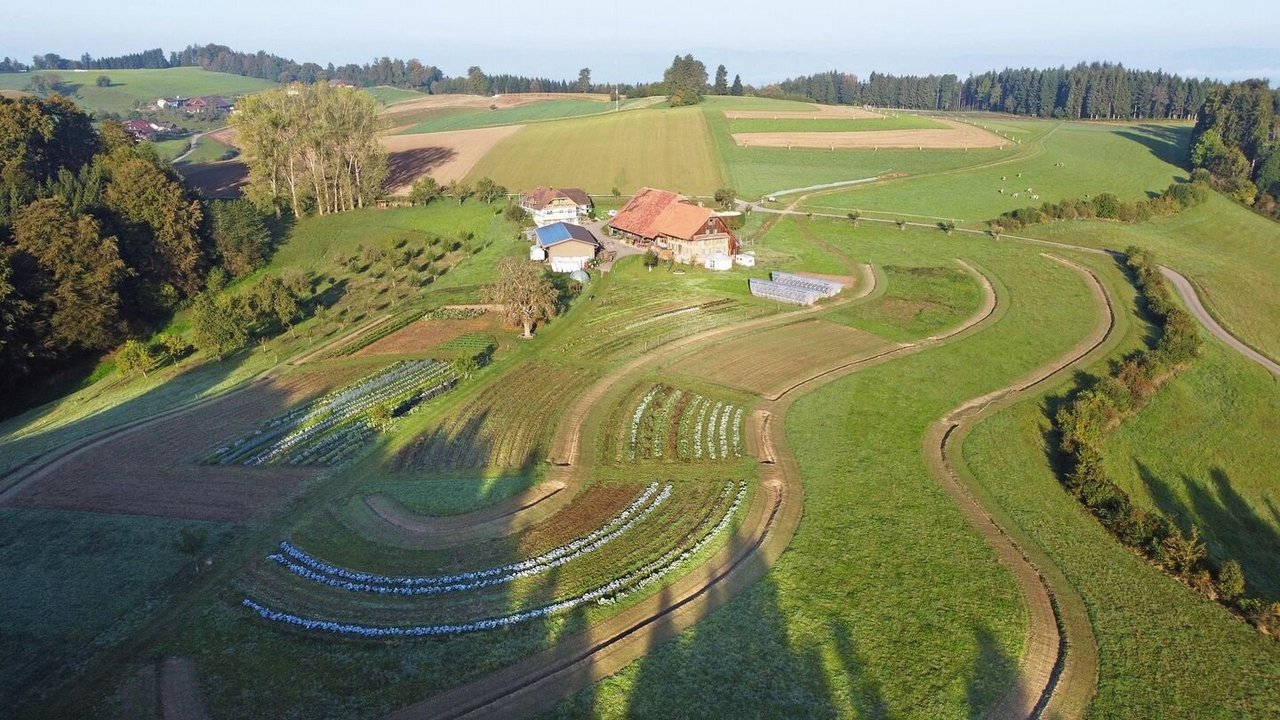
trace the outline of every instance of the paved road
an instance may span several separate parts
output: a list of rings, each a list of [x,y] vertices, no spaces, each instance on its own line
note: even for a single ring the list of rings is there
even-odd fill
[[[1263,355],[1239,340],[1221,326],[1204,307],[1188,279],[1167,267],[1160,266],[1161,273],[1170,281],[1193,315],[1209,332],[1247,358],[1263,367],[1280,378],[1280,364]]]

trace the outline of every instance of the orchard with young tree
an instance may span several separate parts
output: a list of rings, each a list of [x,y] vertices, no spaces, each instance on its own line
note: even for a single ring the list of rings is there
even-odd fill
[[[383,126],[377,102],[369,93],[355,88],[335,87],[322,83],[307,85],[295,84],[251,96],[239,101],[232,122],[243,148],[242,156],[249,168],[249,182],[245,195],[254,203],[279,215],[286,208],[297,217],[312,209],[321,215],[367,207],[380,195],[387,172],[387,156],[378,139]]]
[[[558,292],[549,280],[543,267],[517,258],[505,258],[498,266],[499,275],[496,281],[485,290],[488,302],[502,306],[504,318],[523,328],[522,338],[533,338],[533,326],[554,316],[557,310]]]

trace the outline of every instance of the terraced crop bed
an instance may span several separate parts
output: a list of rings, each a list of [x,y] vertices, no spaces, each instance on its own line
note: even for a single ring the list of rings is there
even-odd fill
[[[421,404],[453,388],[458,379],[448,364],[432,360],[397,363],[269,421],[249,435],[216,450],[206,462],[221,465],[276,465],[335,466],[353,457],[378,430],[375,415],[380,407],[391,420],[410,412]]]
[[[649,386],[623,406],[623,411],[614,425],[619,429],[605,439],[612,445],[610,455],[618,462],[634,462],[646,460],[712,461],[742,458],[744,408],[730,401],[662,384]]]
[[[592,370],[541,363],[528,363],[493,383],[397,454],[391,463],[395,470],[446,470],[487,467],[502,468],[519,468],[534,465],[545,457],[550,439],[562,410],[593,375]]]
[[[717,345],[672,365],[671,371],[761,395],[775,394],[798,382],[892,347],[891,343],[875,335],[825,320],[807,320],[752,334]]]
[[[743,303],[730,299],[715,299],[672,304],[671,300],[657,300],[646,303],[630,313],[622,309],[597,313],[584,326],[583,331],[575,335],[566,345],[568,350],[579,356],[595,360],[617,359],[719,326],[739,322],[769,314],[773,311],[766,307]]]
[[[326,559],[299,542],[284,541],[257,566],[242,585],[245,608],[268,622],[315,632],[375,638],[451,635],[499,629],[582,607],[613,605],[672,575],[722,539],[735,522],[750,491],[746,482],[685,479],[603,489],[609,496],[625,498],[622,505],[602,515],[599,506],[584,496],[585,516],[571,508],[545,525],[573,529],[576,534],[551,541],[554,535],[538,529],[541,537],[516,540],[516,551],[500,540],[480,552],[489,559],[451,553],[421,553],[413,572],[394,573],[351,566]]]

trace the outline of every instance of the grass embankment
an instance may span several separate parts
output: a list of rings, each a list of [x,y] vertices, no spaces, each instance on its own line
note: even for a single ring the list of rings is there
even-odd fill
[[[382,105],[387,106],[402,102],[420,99],[427,96],[421,92],[388,86],[376,86],[363,89],[374,97]]]
[[[972,170],[951,172],[920,178],[906,178],[815,196],[804,205],[813,211],[844,213],[854,209],[874,214],[954,218],[963,223],[976,224],[1016,208],[1110,192],[1127,201],[1145,199],[1148,192],[1160,192],[1177,178],[1187,175],[1178,165],[1185,156],[1191,128],[1185,124],[1094,124],[1079,122],[1062,124],[1049,120],[1017,119],[997,128],[1014,137],[1025,137],[1026,157]]]
[[[734,601],[621,673],[570,699],[551,714],[569,716],[897,716],[946,717],[982,715],[1008,687],[1021,653],[1026,620],[1014,582],[925,469],[919,440],[930,423],[964,400],[998,388],[1067,350],[1092,327],[1096,312],[1087,288],[1072,271],[1025,249],[995,248],[981,241],[951,240],[919,231],[899,232],[814,223],[814,233],[863,260],[886,266],[921,262],[940,267],[958,255],[992,273],[1003,307],[996,323],[947,345],[858,372],[796,402],[786,418],[789,439],[798,458],[805,491],[805,516],[788,550],[768,576]]]
[[[196,66],[164,69],[66,71],[41,71],[59,75],[68,86],[69,96],[87,110],[117,113],[123,115],[140,108],[153,108],[156,98],[177,96],[188,97],[215,95],[230,97],[258,92],[278,86],[275,82],[231,74],[207,71]],[[37,73],[0,73],[0,88],[23,90]],[[113,81],[109,87],[97,87],[96,80],[99,75],[107,75]]]
[[[710,195],[725,183],[701,111],[695,108],[644,109],[528,126],[490,151],[471,172],[468,179],[489,177],[515,191],[527,190],[539,185],[576,186],[595,193],[606,193],[615,187],[628,194],[646,185],[693,195]]]

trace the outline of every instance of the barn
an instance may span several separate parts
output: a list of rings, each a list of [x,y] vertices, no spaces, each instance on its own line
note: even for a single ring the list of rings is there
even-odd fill
[[[641,189],[606,226],[635,246],[655,249],[662,254],[668,254],[677,262],[688,264],[702,264],[714,254],[735,255],[738,249],[738,242],[723,218],[707,208],[696,205],[677,193],[645,187]]]
[[[587,229],[578,225],[562,222],[536,229],[536,242],[535,249],[540,249],[544,252],[553,272],[567,273],[582,269],[594,259],[599,249],[599,243],[593,234]]]

